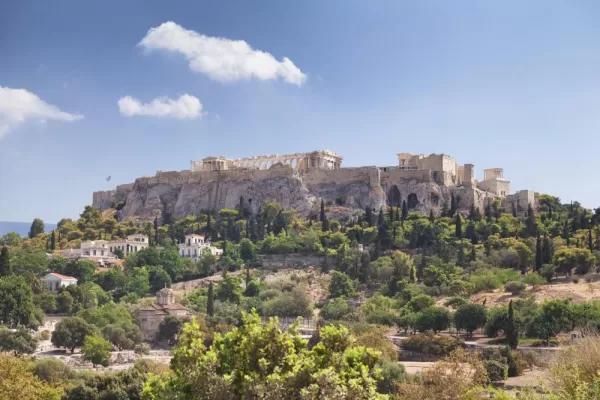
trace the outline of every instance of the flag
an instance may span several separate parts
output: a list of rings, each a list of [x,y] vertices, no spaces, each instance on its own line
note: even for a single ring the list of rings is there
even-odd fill
[[[106,179],[107,183],[108,182],[111,180],[111,176],[108,176]]]

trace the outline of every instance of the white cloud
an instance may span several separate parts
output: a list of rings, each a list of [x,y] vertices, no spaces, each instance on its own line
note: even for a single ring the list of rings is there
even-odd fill
[[[155,99],[148,103],[144,104],[137,99],[130,96],[122,97],[118,102],[119,110],[121,115],[129,117],[136,116],[170,117],[180,119],[193,119],[201,116],[203,107],[198,98],[188,94],[184,94],[175,100],[165,97],[160,97]]]
[[[248,43],[242,40],[231,40],[226,38],[205,36],[191,30],[187,30],[173,22],[166,22],[157,27],[151,28],[138,45],[149,50],[164,50],[181,53],[189,60],[189,66],[191,70],[206,74],[212,79],[223,82],[230,82],[254,78],[261,80],[271,80],[280,78],[288,83],[301,86],[306,79],[306,75],[289,59],[285,57],[280,61],[276,60],[270,53],[253,49]]]
[[[82,119],[84,115],[72,114],[62,111],[56,106],[46,103],[35,94],[24,89],[14,89],[0,86],[0,138],[16,126],[28,120],[32,120],[45,121],[49,120],[74,121]]]

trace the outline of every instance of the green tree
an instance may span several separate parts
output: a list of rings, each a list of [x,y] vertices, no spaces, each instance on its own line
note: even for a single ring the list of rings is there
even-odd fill
[[[148,267],[149,274],[150,292],[155,293],[161,289],[171,286],[172,281],[170,275],[161,267]]]
[[[28,234],[29,238],[33,238],[40,234],[44,233],[45,229],[43,220],[39,218],[35,218],[32,223]]]
[[[256,259],[256,254],[257,250],[255,245],[249,238],[245,238],[240,241],[239,247],[240,249],[240,256],[245,264],[249,264]]]
[[[402,209],[401,220],[404,221],[407,219],[408,215],[408,208],[406,200],[403,200],[402,205]]]
[[[518,347],[518,328],[516,324],[515,319],[512,300],[510,300],[508,308],[508,316],[506,336],[506,341],[509,347],[514,350]]]
[[[461,214],[456,213],[455,220],[455,235],[458,239],[462,239],[463,235],[462,228],[462,219],[460,215]]]
[[[106,367],[108,366],[111,354],[112,344],[102,337],[97,335],[90,335],[85,338],[83,346],[81,350],[84,359],[90,361],[94,366],[99,365]]]
[[[15,327],[19,325],[29,326],[37,322],[35,314],[37,309],[34,303],[33,293],[26,280],[22,277],[12,275],[4,278],[0,278],[0,325],[5,325],[11,328]]]
[[[220,281],[217,287],[216,292],[216,299],[222,302],[231,302],[237,304],[241,301],[242,293],[241,282],[239,278],[235,276],[227,275]]]
[[[541,241],[540,235],[538,234],[536,239],[536,243],[535,264],[535,270],[538,271],[540,270],[543,264],[542,242]]]
[[[178,398],[184,400],[203,400],[228,398],[311,399],[326,399],[343,398],[361,400],[372,399],[377,400],[385,398],[377,390],[379,352],[368,348],[352,346],[352,337],[345,327],[325,326],[320,331],[320,339],[309,351],[306,340],[300,337],[296,324],[283,332],[277,319],[271,319],[269,323],[263,324],[257,314],[244,314],[240,325],[224,335],[217,335],[209,350],[203,344],[203,338],[197,322],[193,321],[185,326],[180,336],[179,344],[174,353],[172,364],[175,374],[154,378],[147,382],[144,393],[152,398]]]
[[[588,273],[591,267],[595,263],[595,258],[591,252],[586,248],[579,248],[563,247],[558,249],[554,255],[553,263],[557,268],[557,272],[570,276],[574,268],[575,270],[575,274],[580,275],[584,275]]]
[[[0,326],[0,352],[10,352],[16,355],[31,354],[36,351],[37,344],[37,340],[30,334],[29,330],[21,326],[15,331],[13,331],[4,327]]]
[[[329,297],[334,298],[343,296],[350,297],[356,295],[354,284],[348,275],[342,272],[338,271],[332,271],[331,278],[329,288]]]
[[[31,370],[31,364],[29,360],[19,357],[0,353],[0,399],[43,400],[61,400],[63,389],[46,383],[34,375]]]
[[[214,314],[214,294],[213,283],[212,280],[209,284],[208,292],[208,296],[206,310],[207,315],[211,316],[211,318]]]
[[[69,314],[73,311],[74,300],[71,294],[67,291],[63,291],[56,296],[56,311],[59,313],[64,313]]]
[[[484,306],[479,304],[464,304],[457,309],[454,315],[454,324],[457,330],[466,330],[468,337],[471,337],[473,332],[477,329],[482,327],[485,325],[487,316]]]
[[[452,193],[451,198],[450,208],[448,212],[448,217],[452,218],[455,215],[457,207],[456,201],[456,197]]]
[[[160,322],[158,330],[157,340],[165,340],[171,342],[179,333],[184,323],[184,320],[173,316],[167,316],[164,320]]]
[[[439,307],[429,307],[422,310],[416,314],[414,322],[414,328],[421,332],[425,332],[431,330],[436,334],[441,331],[448,329],[451,323],[451,314],[446,309]]]
[[[103,337],[111,343],[119,350],[133,350],[135,346],[140,343],[142,339],[141,332],[138,326],[130,322],[123,322],[119,323],[111,324],[102,328],[101,332]]]
[[[70,350],[72,354],[76,348],[83,346],[86,336],[94,334],[95,330],[94,326],[88,323],[80,317],[67,317],[57,323],[55,329],[52,334],[51,343],[57,347],[63,347]]]
[[[50,250],[54,251],[56,248],[56,234],[54,229],[51,234],[50,243]]]
[[[0,251],[0,278],[8,276],[12,274],[12,271],[10,262],[9,251],[7,246],[3,246],[1,250]]]

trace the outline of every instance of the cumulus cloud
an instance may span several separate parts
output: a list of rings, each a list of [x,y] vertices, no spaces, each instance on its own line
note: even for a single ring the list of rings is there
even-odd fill
[[[73,114],[62,111],[57,107],[45,102],[33,93],[25,89],[14,89],[0,86],[0,138],[16,126],[30,120],[37,120],[43,122],[49,120],[74,121],[82,119],[84,115]]]
[[[306,79],[306,75],[286,56],[280,62],[270,53],[254,49],[246,42],[242,40],[231,40],[226,38],[205,36],[191,30],[187,30],[173,22],[166,22],[157,27],[151,28],[138,45],[148,50],[164,50],[183,54],[188,59],[190,70],[208,75],[211,79],[222,82],[230,82],[253,78],[263,80],[283,79],[285,82],[301,86]]]
[[[201,116],[203,107],[198,98],[188,94],[184,94],[175,100],[165,97],[160,97],[155,99],[148,103],[142,103],[137,99],[130,96],[123,97],[119,99],[118,104],[121,115],[129,117],[136,116],[170,117],[180,119],[193,119]]]

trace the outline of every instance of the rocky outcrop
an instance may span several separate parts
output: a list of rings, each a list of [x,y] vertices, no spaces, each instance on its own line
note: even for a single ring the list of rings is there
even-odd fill
[[[406,200],[412,210],[427,212],[438,207],[450,198],[450,190],[439,184],[423,171],[382,171],[375,167],[347,168],[335,170],[310,170],[300,174],[285,166],[276,166],[268,170],[236,170],[201,172],[182,171],[178,172],[160,172],[154,177],[139,178],[132,184],[118,186],[116,190],[94,193],[94,206],[105,209],[116,202],[124,201],[125,205],[119,214],[120,218],[137,217],[143,219],[152,219],[156,216],[163,217],[182,218],[188,215],[197,215],[206,210],[217,210],[223,208],[236,208],[242,196],[250,208],[256,212],[260,206],[276,201],[286,209],[295,209],[302,217],[318,213],[321,199],[349,209],[349,215],[354,211],[368,207],[379,208],[389,204],[397,205]]]

